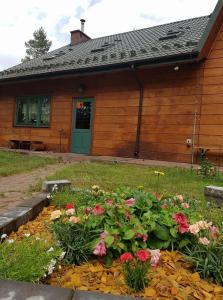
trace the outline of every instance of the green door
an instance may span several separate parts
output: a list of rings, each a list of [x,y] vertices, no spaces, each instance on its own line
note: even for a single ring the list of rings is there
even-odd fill
[[[90,153],[91,147],[91,136],[93,116],[93,109],[94,101],[93,99],[89,99],[85,98],[87,99],[75,99],[74,102],[73,117],[72,138],[72,143],[71,150],[73,153],[88,154]]]

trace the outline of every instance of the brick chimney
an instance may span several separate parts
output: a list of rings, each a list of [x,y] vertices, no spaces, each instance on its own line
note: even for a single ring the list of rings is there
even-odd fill
[[[85,20],[83,19],[79,20],[81,21],[81,30],[75,30],[70,32],[71,34],[71,45],[76,45],[80,43],[85,42],[91,39],[90,38],[90,37],[84,33],[84,26]]]

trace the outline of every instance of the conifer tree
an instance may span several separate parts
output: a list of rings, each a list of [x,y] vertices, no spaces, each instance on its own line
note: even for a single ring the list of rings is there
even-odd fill
[[[25,42],[26,49],[26,53],[27,55],[22,60],[22,62],[25,62],[38,57],[48,52],[53,42],[47,39],[47,35],[42,26],[40,28],[33,32],[33,39],[28,40],[30,41]]]

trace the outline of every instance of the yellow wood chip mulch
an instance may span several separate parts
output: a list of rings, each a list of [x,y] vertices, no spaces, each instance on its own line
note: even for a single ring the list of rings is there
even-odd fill
[[[161,300],[167,299],[176,300],[223,300],[223,287],[211,284],[201,279],[198,273],[192,273],[190,265],[185,262],[181,254],[177,252],[162,251],[162,261],[159,267],[151,269],[149,276],[149,285],[143,293],[133,294],[125,284],[121,270],[121,265],[119,261],[114,261],[112,266],[108,268],[104,266],[97,261],[90,263],[85,263],[80,266],[70,265],[59,265],[52,275],[47,279],[46,283],[51,285],[82,290],[92,291],[96,291],[104,293],[110,293],[118,295],[130,295],[145,298]],[[35,220],[31,221],[26,224],[21,226],[17,232],[10,235],[10,239],[22,239],[26,233],[50,240],[53,238],[48,228],[51,222],[49,219],[52,211],[56,208],[50,205],[44,209]]]

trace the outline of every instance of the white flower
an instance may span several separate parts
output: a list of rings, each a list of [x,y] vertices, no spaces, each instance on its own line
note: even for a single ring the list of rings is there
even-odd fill
[[[13,239],[9,239],[6,241],[10,244],[14,242],[14,240]]]
[[[7,234],[2,234],[0,238],[3,239],[7,238]]]
[[[51,215],[50,220],[55,220],[59,218],[60,218],[60,217],[62,214],[60,210],[56,210],[52,212]]]
[[[30,235],[30,233],[25,233],[24,235],[25,237],[29,237]]]
[[[42,239],[38,237],[34,238],[37,240],[41,240]]]
[[[48,267],[48,274],[52,274],[52,273],[55,268],[56,260],[54,259],[52,259],[49,266]]]
[[[58,186],[59,185],[55,184],[52,189],[52,192],[57,192],[58,190]]]
[[[51,194],[47,194],[46,198],[47,196],[47,199],[51,199],[52,198]]]
[[[67,252],[62,252],[58,259],[61,260],[65,257],[66,253]]]
[[[53,252],[54,250],[54,248],[52,247],[48,249],[47,252]]]

